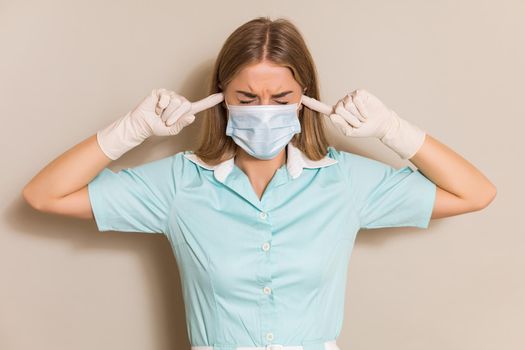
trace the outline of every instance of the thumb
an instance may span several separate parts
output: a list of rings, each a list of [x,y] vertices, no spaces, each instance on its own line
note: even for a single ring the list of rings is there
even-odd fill
[[[329,117],[333,124],[346,136],[350,136],[353,132],[354,128],[345,121],[340,115],[336,114],[330,114]]]
[[[180,123],[184,126],[186,126],[192,123],[195,119],[195,115],[187,115],[182,118],[181,117]]]
[[[169,134],[171,135],[175,135],[179,133],[183,128],[190,124],[194,122],[195,119],[195,115],[187,115],[175,122],[174,125],[169,128]]]

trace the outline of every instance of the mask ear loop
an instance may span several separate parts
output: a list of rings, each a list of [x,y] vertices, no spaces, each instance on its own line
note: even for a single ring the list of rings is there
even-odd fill
[[[307,95],[303,95],[306,93],[307,89],[307,87],[304,87],[302,93],[300,97],[300,101],[298,103],[299,107],[297,111],[298,111],[299,114],[299,111],[303,109],[302,105],[304,104],[303,101],[303,97]]]
[[[307,88],[306,86],[303,90],[303,92],[300,97],[300,102],[299,100],[298,104],[300,108],[302,104],[303,106],[303,96],[305,96],[304,93],[306,93]],[[302,109],[301,107],[300,109]]]

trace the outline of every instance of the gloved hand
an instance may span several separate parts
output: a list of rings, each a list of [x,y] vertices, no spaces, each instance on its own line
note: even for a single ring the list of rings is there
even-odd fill
[[[139,104],[125,115],[101,130],[97,131],[97,140],[101,149],[110,159],[115,160],[131,149],[135,147],[152,135],[163,136],[176,135],[186,126],[192,123],[195,119],[195,114],[211,107],[223,101],[224,97],[222,93],[217,93],[191,104],[186,98],[171,91],[162,88],[155,89]]]
[[[396,112],[387,108],[379,99],[364,89],[359,89],[347,94],[343,99],[339,100],[333,108],[320,102],[303,95],[303,104],[310,108],[329,116],[330,120],[336,125],[341,132],[347,136],[354,137],[376,137],[395,152],[403,159],[409,159],[419,150],[425,140],[426,132],[418,127],[399,117]]]

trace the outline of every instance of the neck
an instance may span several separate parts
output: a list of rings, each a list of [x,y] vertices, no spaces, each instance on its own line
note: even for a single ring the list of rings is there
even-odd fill
[[[271,178],[276,171],[283,165],[286,164],[287,158],[287,150],[286,146],[277,156],[272,159],[268,160],[262,160],[254,157],[249,154],[241,148],[239,146],[238,152],[236,156],[234,161],[237,166],[250,177],[254,176],[267,177]]]

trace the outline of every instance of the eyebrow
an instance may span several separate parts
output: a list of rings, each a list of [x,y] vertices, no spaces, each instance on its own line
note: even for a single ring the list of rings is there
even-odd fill
[[[240,90],[236,90],[237,93],[240,93],[245,95],[246,97],[253,98],[257,97],[257,95],[252,93]],[[272,95],[273,98],[278,98],[283,97],[294,91],[286,91],[278,94]]]

